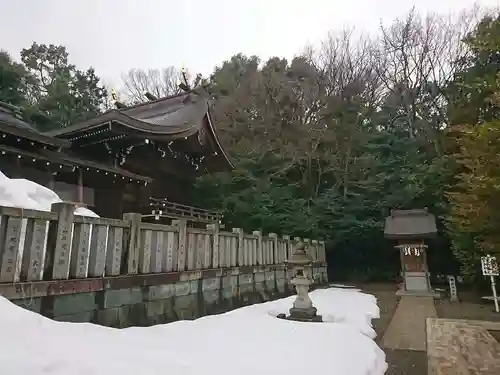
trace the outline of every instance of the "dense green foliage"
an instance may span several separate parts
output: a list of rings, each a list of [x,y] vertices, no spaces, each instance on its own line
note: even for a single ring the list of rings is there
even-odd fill
[[[405,19],[396,21],[373,38],[356,38],[349,32],[329,36],[322,45],[289,61],[276,57],[262,62],[258,57],[239,54],[222,63],[209,78],[209,90],[215,99],[213,110],[217,130],[236,167],[234,172],[203,176],[197,179],[195,205],[224,211],[226,226],[328,240],[330,268],[337,277],[392,278],[398,274],[399,257],[390,243],[383,238],[384,219],[394,207],[404,209],[426,207],[438,217],[440,237],[431,246],[431,267],[436,272],[456,272],[452,249],[465,274],[473,278],[478,272],[478,255],[486,251],[498,252],[500,248],[498,202],[499,170],[499,115],[500,23],[498,18],[485,18],[477,24],[472,13],[465,13],[455,19],[433,15],[422,17],[411,11]],[[6,53],[0,53],[0,100],[23,106],[26,116],[45,130],[94,116],[105,107],[107,95],[93,69],[81,70],[70,64],[65,47],[35,44],[21,52],[21,63],[14,62]],[[133,103],[140,100],[145,89],[158,95],[178,92],[178,70],[170,67],[162,70],[133,70],[123,77],[125,93]],[[207,82],[198,75],[193,82]],[[454,131],[453,125],[461,125],[460,131]]]
[[[85,71],[80,70],[68,62],[68,54],[65,47],[33,43],[30,47],[21,51],[21,63],[14,62],[6,52],[0,52],[0,100],[20,106],[24,109],[26,118],[34,123],[42,130],[47,130],[68,125],[74,122],[90,118],[100,113],[103,108],[107,94],[105,89],[100,86],[100,80],[96,75],[94,69],[90,68]]]
[[[471,278],[479,274],[480,264],[480,257],[486,253],[500,254],[500,233],[498,229],[500,220],[500,18],[488,18],[484,19],[465,41],[472,53],[464,63],[464,67],[456,76],[450,88],[454,94],[450,112],[452,123],[449,148],[454,162],[454,178],[449,190],[450,208],[447,217],[447,226],[452,242],[454,252],[462,265],[463,273]]]

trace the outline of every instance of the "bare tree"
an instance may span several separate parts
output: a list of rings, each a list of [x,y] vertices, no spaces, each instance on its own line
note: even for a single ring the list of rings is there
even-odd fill
[[[396,20],[389,27],[381,26],[381,36],[376,49],[376,71],[386,96],[392,99],[394,106],[394,117],[387,126],[391,127],[401,123],[412,137],[420,135],[432,143],[439,153],[438,131],[446,124],[446,98],[444,91],[459,66],[461,60],[467,53],[466,47],[461,41],[473,27],[478,15],[478,9],[474,8],[455,15],[444,16],[433,14],[422,17],[413,10],[408,13],[405,18]]]
[[[351,30],[344,30],[339,33],[329,35],[316,50],[309,48],[306,52],[308,59],[318,72],[319,83],[322,87],[323,99],[318,104],[316,110],[316,121],[314,133],[317,138],[316,142],[310,142],[309,158],[315,163],[313,168],[317,176],[317,191],[327,178],[331,188],[340,189],[341,195],[346,198],[350,187],[357,182],[361,159],[359,153],[360,147],[366,140],[365,123],[380,101],[380,81],[375,70],[375,66],[372,40],[363,35],[357,35]]]
[[[171,66],[163,69],[151,69],[147,70],[137,69],[132,69],[121,77],[124,85],[123,94],[131,101],[136,103],[145,101],[144,93],[148,92],[157,97],[162,97],[174,95],[180,92],[179,84],[181,81],[181,71]]]

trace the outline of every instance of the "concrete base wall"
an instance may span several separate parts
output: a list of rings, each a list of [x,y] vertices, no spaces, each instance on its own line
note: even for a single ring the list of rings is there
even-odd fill
[[[179,320],[194,319],[202,316],[226,312],[239,307],[280,298],[294,293],[290,280],[291,273],[282,266],[272,268],[264,267],[256,267],[250,272],[242,272],[240,268],[222,269],[211,278],[202,278],[202,272],[181,272],[177,282],[161,285],[139,285],[126,288],[60,295],[48,295],[39,297],[11,298],[13,303],[58,321],[81,322],[90,322],[106,326],[121,328],[132,326],[149,326]],[[316,267],[313,271],[315,285],[323,285],[327,283],[326,267]]]

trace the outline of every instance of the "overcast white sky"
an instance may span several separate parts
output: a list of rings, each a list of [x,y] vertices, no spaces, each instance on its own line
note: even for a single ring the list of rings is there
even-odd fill
[[[265,0],[32,0],[0,0],[0,48],[8,51],[17,59],[21,49],[30,46],[32,42],[63,45],[68,48],[71,62],[82,68],[93,66],[107,85],[118,85],[121,73],[133,68],[160,68],[172,65],[178,67],[184,66],[191,72],[209,74],[215,66],[236,53],[255,54],[265,58],[272,56],[291,57],[302,50],[306,43],[317,43],[326,36],[329,31],[340,29],[345,26],[355,26],[357,30],[375,31],[381,20],[385,23],[402,16],[415,4],[420,12],[443,12],[458,11],[475,3],[486,6],[500,6],[500,0]]]

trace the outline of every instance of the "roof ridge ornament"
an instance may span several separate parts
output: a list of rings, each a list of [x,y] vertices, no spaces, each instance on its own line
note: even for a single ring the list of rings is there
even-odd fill
[[[182,66],[181,69],[181,81],[178,86],[180,89],[186,93],[187,93],[192,90],[191,89],[188,79],[187,72],[184,66]]]
[[[119,97],[116,90],[113,88],[111,91],[111,96],[113,101],[116,108],[117,109],[122,109],[127,108],[127,106],[121,102],[119,101]]]

